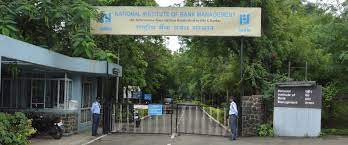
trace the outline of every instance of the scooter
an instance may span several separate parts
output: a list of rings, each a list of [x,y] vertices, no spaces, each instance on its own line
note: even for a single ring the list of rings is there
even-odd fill
[[[141,119],[138,112],[135,112],[134,115],[134,119],[136,128],[138,128],[140,126],[141,120]]]
[[[62,120],[61,121],[60,117],[50,116],[39,113],[34,113],[36,114],[31,113],[28,117],[32,119],[32,126],[38,131],[32,136],[34,137],[38,135],[47,135],[47,134],[51,136],[55,139],[61,139],[62,135],[63,135],[64,127]]]

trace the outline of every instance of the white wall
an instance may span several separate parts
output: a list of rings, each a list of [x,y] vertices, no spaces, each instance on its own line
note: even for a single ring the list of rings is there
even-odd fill
[[[278,136],[284,136],[305,137],[316,137],[320,135],[321,129],[321,109],[309,108],[298,108],[278,107],[274,107],[273,126],[275,135]]]

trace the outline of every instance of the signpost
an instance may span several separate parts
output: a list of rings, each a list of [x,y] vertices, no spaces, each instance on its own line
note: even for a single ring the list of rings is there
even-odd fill
[[[278,83],[274,93],[274,107],[273,122],[274,132],[276,136],[292,136],[303,137],[308,136],[315,137],[320,135],[321,125],[321,113],[322,101],[321,86],[316,84],[315,82],[307,81],[302,82],[292,82]]]
[[[152,99],[152,94],[144,94],[144,100],[149,101],[153,100]]]
[[[153,104],[149,104],[148,107],[148,114],[151,116],[155,116],[164,114],[163,113],[163,105]]]
[[[321,90],[321,86],[311,86],[307,87],[278,87],[275,91],[275,101],[274,106],[277,107],[282,107],[303,108],[321,108],[322,104]]]

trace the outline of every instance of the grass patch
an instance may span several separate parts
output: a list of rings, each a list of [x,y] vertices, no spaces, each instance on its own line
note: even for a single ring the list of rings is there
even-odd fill
[[[328,135],[335,135],[348,136],[348,129],[322,129],[321,131],[321,135],[323,136]]]
[[[139,115],[140,118],[144,117],[148,115],[148,109],[135,109],[138,111]]]

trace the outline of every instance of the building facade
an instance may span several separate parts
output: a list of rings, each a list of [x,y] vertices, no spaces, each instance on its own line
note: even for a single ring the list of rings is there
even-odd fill
[[[104,61],[99,61],[81,58],[71,57],[64,55],[33,45],[2,35],[0,36],[0,110],[4,112],[30,112],[41,113],[49,115],[57,115],[62,117],[65,127],[65,134],[73,134],[91,128],[91,113],[90,109],[92,104],[96,97],[104,97],[103,95],[108,93],[103,93],[104,85],[108,78],[121,77],[122,73],[122,66]]]

